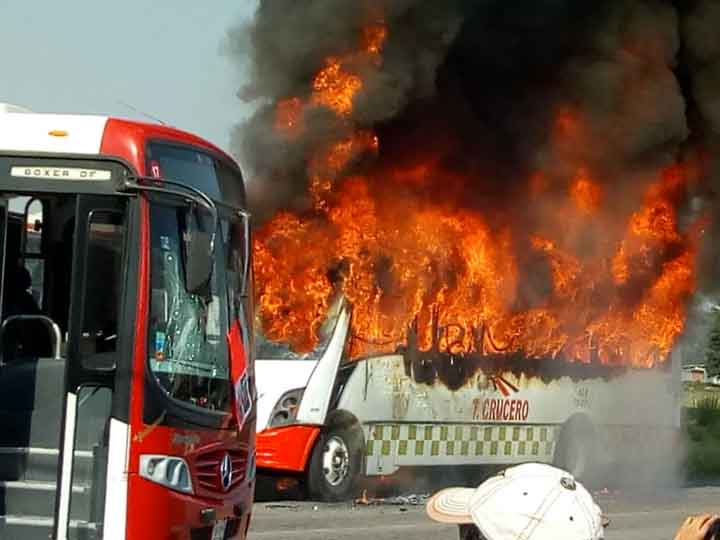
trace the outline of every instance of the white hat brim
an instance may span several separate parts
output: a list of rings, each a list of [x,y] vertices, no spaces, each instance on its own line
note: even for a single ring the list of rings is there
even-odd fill
[[[473,523],[473,519],[470,513],[469,506],[469,501],[475,490],[471,488],[449,488],[440,491],[431,497],[428,501],[426,507],[426,511],[429,517],[435,521],[442,523],[455,524],[469,524]]]

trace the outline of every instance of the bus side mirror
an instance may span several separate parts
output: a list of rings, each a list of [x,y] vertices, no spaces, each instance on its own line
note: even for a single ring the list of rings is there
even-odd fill
[[[188,293],[209,299],[211,293],[210,284],[214,265],[215,239],[218,224],[216,214],[195,204],[188,206],[185,214],[183,238],[184,242],[184,258],[186,289]]]
[[[195,231],[185,233],[185,266],[186,288],[189,293],[207,298],[210,293],[210,281],[212,276],[213,264],[213,234],[195,230]]]

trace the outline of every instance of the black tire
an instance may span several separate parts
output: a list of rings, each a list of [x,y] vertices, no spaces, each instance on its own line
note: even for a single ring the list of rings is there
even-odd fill
[[[328,502],[349,500],[355,493],[362,463],[362,433],[357,429],[342,427],[331,428],[322,434],[314,447],[307,473],[307,480],[308,492],[311,498]]]
[[[554,465],[569,472],[578,480],[588,486],[592,486],[597,482],[599,475],[599,467],[597,449],[597,436],[591,424],[587,420],[579,419],[570,421],[562,428],[554,456]]]

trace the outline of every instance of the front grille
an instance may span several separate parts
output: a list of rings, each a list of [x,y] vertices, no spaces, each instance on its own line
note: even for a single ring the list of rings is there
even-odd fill
[[[194,473],[197,487],[215,494],[221,494],[232,490],[245,479],[247,468],[248,452],[244,449],[231,449],[218,448],[201,452],[195,456],[194,463]],[[227,490],[223,487],[220,473],[221,463],[226,453],[229,454],[232,466],[232,480]]]

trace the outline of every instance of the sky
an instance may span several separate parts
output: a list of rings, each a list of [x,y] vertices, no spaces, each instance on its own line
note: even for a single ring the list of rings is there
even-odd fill
[[[243,67],[222,53],[222,45],[228,28],[242,20],[249,20],[256,9],[257,0],[211,0],[207,2],[184,0],[72,0],[61,2],[42,0],[0,0],[2,7],[0,22],[0,65],[2,69],[0,88],[0,102],[8,102],[41,112],[93,113],[148,120],[120,102],[126,103],[171,125],[194,133],[229,151],[229,134],[231,127],[250,113],[250,107],[235,96],[244,79]]]

